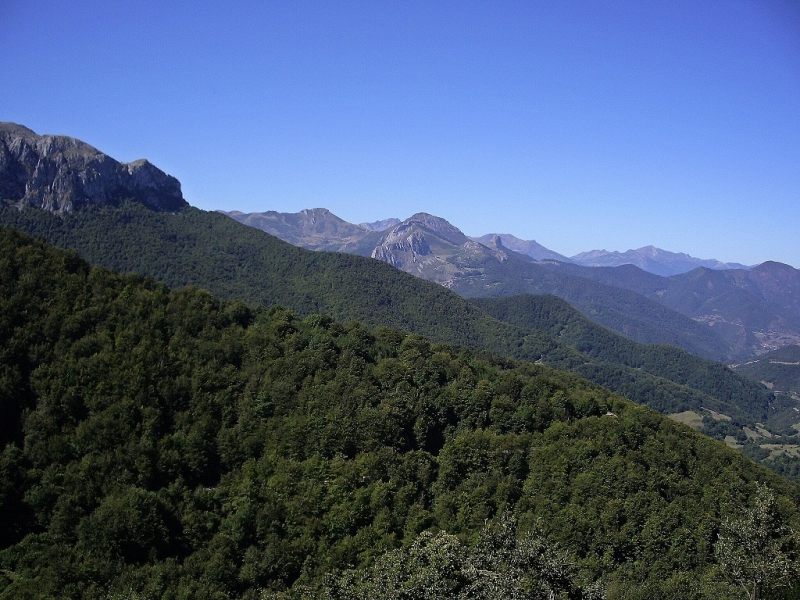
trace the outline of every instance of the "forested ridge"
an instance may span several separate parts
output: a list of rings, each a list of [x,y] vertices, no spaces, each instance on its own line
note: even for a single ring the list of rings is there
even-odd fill
[[[437,284],[413,277],[377,260],[339,253],[314,252],[298,248],[221,214],[188,208],[175,213],[153,211],[138,203],[121,201],[118,206],[93,206],[63,214],[34,209],[0,208],[0,223],[41,238],[58,247],[73,250],[90,263],[124,273],[146,274],[173,287],[198,286],[223,299],[238,299],[263,306],[283,305],[302,317],[311,314],[328,314],[342,321],[357,320],[371,327],[386,326],[419,333],[433,340],[473,346],[507,355],[536,356],[546,341],[489,317],[485,312]]]
[[[677,347],[668,345],[642,345],[615,333],[589,320],[562,300],[553,296],[522,295],[502,298],[476,298],[471,301],[497,319],[528,332],[535,331],[551,336],[559,342],[576,350],[590,359],[581,364],[570,364],[569,357],[557,354],[545,357],[547,364],[559,368],[574,371],[591,380],[666,413],[677,412],[690,408],[699,409],[706,408],[725,413],[735,418],[739,425],[768,421],[772,394],[763,386],[733,372],[722,363],[696,357]],[[631,369],[652,375],[658,384],[647,378],[629,375]],[[662,388],[671,384],[684,390],[671,391],[668,396]]]
[[[793,344],[766,354],[762,355],[757,358],[734,367],[739,372],[753,380],[766,382],[776,391],[797,396],[800,392],[800,344]]]
[[[739,592],[728,555],[730,519],[768,505],[777,552],[796,565],[794,544],[800,490],[727,447],[576,376],[468,348],[431,342],[420,336],[312,314],[301,318],[283,308],[253,308],[240,301],[221,301],[196,288],[173,290],[147,277],[117,275],[12,230],[0,231],[0,393],[2,409],[0,597],[253,598],[287,594],[291,597],[378,598],[374,584],[393,572],[399,589],[413,589],[415,572],[439,582],[434,557],[456,560],[448,585],[463,597],[496,597],[470,579],[477,568],[535,599],[554,591],[567,597],[651,598],[735,598]],[[795,567],[763,583],[793,583]],[[550,569],[558,567],[567,579],[559,584]]]
[[[121,202],[119,207],[97,206],[61,215],[39,210],[0,209],[0,221],[43,238],[57,246],[74,249],[89,262],[127,273],[136,272],[149,275],[172,286],[197,285],[224,299],[239,299],[256,304],[285,306],[301,317],[312,313],[327,314],[341,321],[357,320],[370,327],[387,326],[418,333],[433,341],[467,345],[514,358],[540,360],[581,375],[666,414],[705,407],[736,418],[736,426],[709,422],[707,429],[720,436],[741,434],[741,427],[768,420],[769,392],[732,374],[722,366],[664,346],[645,346],[620,337],[599,326],[587,327],[565,303],[549,311],[560,322],[566,318],[591,335],[566,336],[546,320],[530,321],[531,311],[513,298],[476,299],[473,304],[440,286],[413,277],[379,261],[343,254],[305,251],[224,216],[189,208],[178,213],[154,212],[137,203]],[[499,306],[511,306],[519,315],[513,319],[505,318],[509,311],[493,312]],[[649,368],[642,368],[642,357],[649,358]]]

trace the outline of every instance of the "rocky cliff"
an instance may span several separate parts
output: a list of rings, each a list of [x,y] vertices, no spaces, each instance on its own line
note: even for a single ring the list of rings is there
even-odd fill
[[[63,212],[94,204],[116,204],[129,199],[139,202],[154,210],[176,211],[188,205],[183,198],[179,181],[143,159],[128,163],[121,163],[85,143],[71,137],[52,135],[38,135],[25,127],[11,123],[0,123],[0,201],[7,205],[36,207],[55,212]]]

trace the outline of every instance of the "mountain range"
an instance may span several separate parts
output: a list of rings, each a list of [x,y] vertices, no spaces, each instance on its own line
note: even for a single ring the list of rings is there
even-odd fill
[[[367,237],[374,239],[368,232],[387,230],[403,223],[400,219],[392,218],[371,223],[351,224],[343,220],[324,208],[305,209],[298,213],[281,213],[273,211],[250,213],[243,213],[239,211],[219,211],[243,223],[256,227],[296,245],[316,250],[349,251],[361,239]],[[634,265],[647,272],[663,276],[682,274],[699,267],[718,270],[733,269],[748,269],[748,266],[738,263],[727,263],[713,259],[699,259],[684,253],[671,252],[650,246],[624,252],[601,250],[594,250],[567,257],[543,246],[534,240],[523,240],[511,234],[490,233],[478,237],[470,236],[473,241],[486,245],[492,245],[498,242],[505,248],[537,260],[553,260],[593,267],[609,267],[627,265]]]
[[[748,269],[748,266],[738,263],[727,263],[712,259],[699,259],[684,253],[676,253],[667,251],[651,246],[646,246],[635,250],[631,249],[624,252],[600,250],[583,252],[571,257],[569,261],[583,266],[596,267],[610,267],[626,265],[634,265],[645,271],[658,275],[667,276],[682,274],[699,267],[717,270],[740,269]]]
[[[540,262],[504,247],[501,240],[485,245],[470,239],[443,219],[423,214],[350,242],[355,255],[338,252],[312,252],[284,242],[253,227],[247,227],[223,215],[196,210],[170,192],[164,205],[138,197],[138,184],[122,177],[115,184],[118,195],[109,202],[79,202],[68,209],[21,201],[26,195],[3,198],[0,223],[41,237],[58,246],[73,249],[93,263],[123,272],[149,275],[172,286],[199,286],[221,297],[269,306],[282,304],[300,316],[325,313],[343,321],[357,320],[370,327],[393,327],[425,335],[432,340],[469,346],[506,356],[538,361],[572,371],[666,413],[693,411],[703,421],[702,428],[719,437],[744,438],[744,427],[754,431],[758,422],[779,434],[790,433],[796,412],[774,401],[769,391],[738,376],[717,363],[699,359],[690,353],[716,358],[730,351],[712,329],[635,292],[552,269],[551,261]],[[98,160],[84,144],[78,156],[58,149],[76,146],[78,141],[60,140],[49,145],[37,139],[28,145],[4,139],[6,149],[26,148],[22,154],[45,152],[36,161],[55,164],[73,174]],[[312,223],[323,246],[329,232],[351,233],[363,227],[348,224],[322,209],[291,216],[272,214],[269,220],[306,235]],[[632,338],[671,343],[686,349],[641,345],[594,324],[605,321]],[[22,172],[14,152],[8,151],[0,175]],[[394,264],[438,280],[438,285],[386,264],[394,260]],[[572,303],[525,295],[533,292],[558,294]],[[732,419],[729,427],[714,415]],[[68,176],[55,170],[53,180]],[[368,258],[383,252],[382,261]],[[517,307],[509,313],[507,300]],[[21,189],[37,189],[31,182]]]
[[[317,243],[324,246],[329,232],[368,232],[343,243],[352,253],[307,250],[223,215],[188,206],[176,181],[147,162],[121,164],[79,141],[8,126],[0,129],[0,397],[0,519],[0,595],[11,597],[142,597],[341,598],[347,595],[371,565],[391,565],[405,551],[435,557],[462,538],[476,557],[505,551],[492,527],[513,518],[540,538],[522,537],[533,557],[548,557],[576,590],[607,586],[610,598],[732,596],[719,540],[743,519],[764,509],[772,520],[770,556],[794,555],[782,524],[798,522],[797,451],[798,401],[675,345],[643,344],[597,323],[603,318],[635,334],[668,336],[711,353],[729,351],[725,341],[706,326],[636,291],[579,275],[574,269],[625,274],[630,288],[658,277],[630,266],[606,270],[532,257],[505,247],[498,235],[484,243],[470,239],[444,219],[422,213],[385,229],[337,223],[327,211],[316,214]],[[763,296],[776,303],[794,275],[782,266],[754,274]],[[786,477],[770,473],[730,448],[679,424],[678,419],[734,446]],[[311,214],[293,219],[274,214],[270,221],[303,232]],[[671,420],[622,396],[672,415]],[[430,537],[440,530],[460,537]]]
[[[650,271],[630,263],[615,267],[584,267],[533,242],[526,242],[512,236],[492,234],[472,239],[443,219],[421,212],[380,232],[344,222],[324,208],[297,213],[225,213],[241,222],[258,227],[291,243],[311,249],[353,253],[376,258],[415,275],[443,285],[466,297],[501,296],[525,293],[550,293],[563,298],[594,320],[643,343],[673,343],[697,354],[721,360],[734,361],[800,341],[800,271],[789,266],[768,261],[751,269],[713,261],[704,261],[650,247],[636,251],[637,261]],[[586,262],[622,262],[623,254],[606,261],[597,253],[585,253]],[[666,277],[649,271],[678,272],[691,266],[693,270]],[[598,282],[616,289],[594,286],[586,280]],[[630,297],[619,292],[623,289],[637,293]],[[659,311],[658,304],[672,312]]]

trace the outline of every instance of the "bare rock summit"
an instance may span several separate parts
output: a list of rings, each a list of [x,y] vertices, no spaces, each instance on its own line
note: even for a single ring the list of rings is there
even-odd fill
[[[179,181],[143,159],[128,163],[121,163],[80,140],[61,135],[39,135],[22,125],[0,122],[0,202],[19,207],[34,207],[55,212],[68,212],[88,205],[103,204],[116,205],[125,200],[135,200],[154,210],[175,211],[189,205],[183,198]]]

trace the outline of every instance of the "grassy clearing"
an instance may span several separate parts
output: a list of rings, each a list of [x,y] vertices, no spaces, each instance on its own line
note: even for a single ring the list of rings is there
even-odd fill
[[[690,411],[685,411],[668,415],[671,419],[689,426],[696,430],[701,430],[703,425],[702,416],[697,412],[689,410]]]

